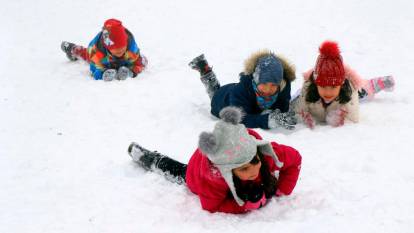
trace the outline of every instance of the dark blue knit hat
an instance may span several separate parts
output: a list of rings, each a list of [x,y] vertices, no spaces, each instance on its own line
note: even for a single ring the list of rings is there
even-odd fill
[[[280,85],[281,82],[283,78],[283,67],[279,59],[273,55],[267,55],[269,56],[262,57],[258,59],[253,75],[255,83],[258,84],[270,82],[275,84]]]

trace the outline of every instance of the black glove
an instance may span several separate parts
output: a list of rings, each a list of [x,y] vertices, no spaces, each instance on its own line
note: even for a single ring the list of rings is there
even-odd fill
[[[279,109],[275,109],[270,113],[269,114],[268,124],[269,128],[275,128],[279,126],[285,128],[289,130],[293,130],[295,128],[294,125],[296,125],[297,121],[296,116],[295,118],[295,113],[294,111],[290,111],[285,113],[281,113]]]

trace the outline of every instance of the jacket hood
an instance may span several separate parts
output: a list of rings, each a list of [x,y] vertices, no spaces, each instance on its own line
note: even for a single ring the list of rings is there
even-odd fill
[[[294,81],[296,77],[295,73],[295,69],[294,65],[287,60],[287,59],[280,55],[277,55],[270,51],[271,50],[264,49],[251,54],[249,58],[246,59],[244,65],[244,72],[246,75],[250,75],[254,73],[258,60],[263,57],[267,56],[272,55],[278,58],[282,64],[284,73],[283,77],[286,81],[290,81],[290,82]]]

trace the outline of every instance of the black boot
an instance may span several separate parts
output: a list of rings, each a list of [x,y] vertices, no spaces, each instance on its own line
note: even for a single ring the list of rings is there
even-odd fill
[[[132,157],[133,161],[141,165],[144,169],[149,170],[153,170],[155,166],[162,157],[163,156],[159,153],[155,151],[155,152],[150,151],[142,147],[133,141],[128,148],[128,154]]]
[[[189,64],[190,67],[195,70],[199,71],[201,75],[204,75],[210,72],[212,69],[208,64],[207,60],[205,58],[204,54],[202,54],[192,60]]]
[[[134,161],[141,165],[144,169],[153,171],[157,171],[161,173],[169,180],[176,183],[180,184],[185,183],[185,180],[187,165],[179,162],[166,156],[161,154],[156,151],[150,151],[133,142],[129,145],[128,152]]]
[[[68,59],[72,61],[74,61],[78,60],[78,58],[74,56],[72,52],[73,52],[73,49],[76,45],[72,43],[65,41],[64,40],[61,44],[61,50],[62,48],[63,52],[65,52]]]

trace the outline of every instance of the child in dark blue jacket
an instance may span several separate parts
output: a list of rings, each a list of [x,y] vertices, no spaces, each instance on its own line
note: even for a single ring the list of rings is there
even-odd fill
[[[231,83],[221,87],[214,73],[208,63],[203,54],[193,59],[189,64],[190,67],[200,72],[202,82],[205,86],[211,100],[211,112],[214,116],[218,117],[220,110],[228,106],[236,106],[242,108],[245,114],[242,123],[249,128],[256,128],[269,129],[278,127],[282,127],[288,129],[293,129],[296,122],[295,113],[289,110],[291,83],[295,78],[295,70],[293,66],[284,59],[267,50],[263,50],[252,54],[245,62],[245,70],[240,75],[240,79],[239,83]]]

